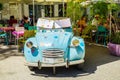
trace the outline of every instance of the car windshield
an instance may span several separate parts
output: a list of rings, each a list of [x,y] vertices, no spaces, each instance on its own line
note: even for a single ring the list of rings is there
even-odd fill
[[[38,29],[60,29],[71,28],[71,23],[70,18],[39,18],[37,22],[37,25],[36,26],[40,28]]]

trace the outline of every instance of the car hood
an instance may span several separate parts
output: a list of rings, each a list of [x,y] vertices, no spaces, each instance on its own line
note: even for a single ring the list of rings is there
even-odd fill
[[[49,48],[58,48],[64,50],[65,52],[68,47],[70,43],[71,39],[73,36],[73,34],[69,32],[49,32],[47,33],[37,33],[35,37],[36,37],[37,44],[40,49],[41,50]]]

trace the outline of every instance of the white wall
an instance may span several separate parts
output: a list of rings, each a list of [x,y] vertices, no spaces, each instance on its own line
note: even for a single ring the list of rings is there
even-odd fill
[[[3,4],[3,10],[1,11],[2,15],[2,19],[9,19],[9,14],[10,16],[9,12],[10,12],[9,8],[9,4],[8,3],[4,3],[6,4]]]
[[[18,4],[19,8],[18,6],[18,12],[19,16],[18,14],[18,19],[20,19],[21,20],[23,15],[22,6],[22,4]]]
[[[1,10],[2,14],[2,19],[10,19],[8,18],[12,15],[15,15],[13,16],[17,19],[22,19],[22,16],[25,14],[27,17],[29,14],[28,8],[25,4],[24,10],[24,14],[22,8],[23,7],[22,4],[15,4],[11,5],[8,3],[6,3],[2,5],[4,6],[4,7],[2,11]]]
[[[24,14],[22,15],[29,16],[29,6],[25,4],[23,6]]]

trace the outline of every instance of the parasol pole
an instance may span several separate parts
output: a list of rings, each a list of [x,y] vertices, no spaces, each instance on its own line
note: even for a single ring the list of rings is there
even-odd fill
[[[36,0],[33,0],[33,25],[35,25],[35,4],[34,1]]]

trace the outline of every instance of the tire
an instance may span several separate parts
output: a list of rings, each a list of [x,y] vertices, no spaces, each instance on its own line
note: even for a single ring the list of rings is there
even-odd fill
[[[28,66],[28,67],[30,71],[34,71],[34,67],[30,66]]]

